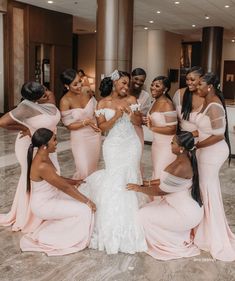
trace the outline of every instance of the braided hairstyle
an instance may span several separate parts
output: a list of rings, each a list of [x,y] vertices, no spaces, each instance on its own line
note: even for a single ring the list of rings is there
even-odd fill
[[[194,137],[192,133],[187,131],[181,131],[177,133],[176,138],[178,144],[183,147],[188,153],[188,155],[190,159],[193,172],[193,180],[191,192],[191,195],[194,200],[198,202],[199,206],[201,207],[203,203],[202,202],[199,185],[199,178],[197,161],[196,154],[196,150]]]
[[[181,108],[182,118],[185,120],[189,120],[189,117],[192,110],[192,93],[190,92],[188,87],[187,87],[184,94],[182,104],[182,110]],[[204,73],[203,69],[201,67],[195,66],[193,67],[187,71],[186,76],[191,73],[195,73],[201,77]]]
[[[33,152],[35,147],[39,148],[40,147],[44,145],[47,145],[53,135],[53,132],[50,130],[45,128],[41,128],[37,130],[36,130],[32,137],[32,142],[29,147],[28,149],[27,158],[28,169],[27,170],[27,192],[30,192],[30,174],[33,156]]]

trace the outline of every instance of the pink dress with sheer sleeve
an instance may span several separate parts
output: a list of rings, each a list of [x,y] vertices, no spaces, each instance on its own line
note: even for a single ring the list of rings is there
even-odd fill
[[[197,153],[199,173],[200,186],[203,202],[205,215],[204,215],[203,219],[195,231],[195,244],[197,244],[200,249],[210,252],[213,258],[224,261],[231,261],[235,260],[235,236],[231,231],[228,225],[224,210],[220,185],[219,176],[219,172],[221,167],[228,157],[229,152],[227,143],[224,139],[212,145],[198,149]],[[226,127],[225,112],[222,105],[213,102],[209,104],[207,108],[202,113],[198,114],[196,121],[199,133],[199,142],[204,140],[213,135],[223,135]]]
[[[8,226],[12,225],[12,230],[17,231],[21,230],[24,232],[29,232],[41,223],[41,219],[34,216],[31,211],[30,204],[30,197],[26,190],[27,188],[27,154],[28,148],[31,142],[31,138],[28,136],[21,138],[19,133],[15,143],[15,153],[21,167],[21,173],[10,212],[4,214],[0,214],[0,226]],[[29,128],[31,135],[38,129],[44,127],[56,132],[56,126],[60,119],[60,113],[54,104],[37,104],[27,100],[25,100],[19,104],[18,107],[10,112],[10,117],[17,122],[24,125]],[[52,153],[50,157],[57,170],[59,171],[59,166],[56,153]]]
[[[101,148],[101,134],[96,132],[89,126],[86,126],[77,130],[71,130],[70,137],[71,135],[71,147],[76,167],[76,172],[73,178],[80,179],[84,179],[92,173],[96,171],[97,169]],[[82,121],[86,119],[93,119],[94,123],[96,123],[96,119],[94,113],[96,106],[97,102],[95,98],[91,97],[85,108],[76,108],[61,112],[62,116],[62,121],[66,126],[73,123],[78,121]]]
[[[176,159],[176,156],[172,153],[171,148],[171,142],[174,136],[175,135],[166,135],[154,132],[153,131],[152,153],[153,174],[152,177],[154,179],[159,179],[162,171],[171,163]],[[176,111],[169,111],[167,112],[154,112],[150,114],[149,115],[151,119],[153,127],[154,126],[159,127],[163,127],[168,126],[177,125],[177,116]]]
[[[34,230],[34,231],[23,236],[20,242],[21,251],[37,251],[46,253],[49,256],[63,255],[73,253],[82,250],[88,246],[93,226],[93,215],[90,208],[85,204],[78,201],[64,193],[44,180],[37,182],[32,181],[32,193],[31,206],[33,213],[43,221],[41,225]]]
[[[175,176],[164,171],[162,171],[160,178],[160,189],[170,194],[159,197],[159,199],[147,204],[139,210],[139,218],[142,226],[143,226],[148,247],[146,253],[152,256],[153,258],[161,260],[168,260],[195,256],[200,254],[200,250],[194,245],[190,235],[193,228],[199,224],[203,216],[203,209],[191,196],[191,191],[192,179],[186,179]]]

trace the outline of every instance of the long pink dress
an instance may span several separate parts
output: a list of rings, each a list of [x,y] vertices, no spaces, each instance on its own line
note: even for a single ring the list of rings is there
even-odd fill
[[[73,178],[80,179],[84,179],[92,173],[96,171],[97,169],[101,148],[101,134],[96,132],[89,126],[86,126],[77,130],[71,130],[71,146],[73,155],[75,162],[76,168],[76,172]],[[76,108],[61,112],[62,116],[62,121],[66,126],[73,123],[78,121],[82,121],[86,119],[93,119],[94,123],[96,120],[94,113],[96,106],[97,102],[95,98],[91,97],[85,108]]]
[[[32,233],[25,234],[20,241],[20,246],[22,251],[37,251],[46,253],[48,256],[63,255],[73,253],[82,250],[88,246],[93,226],[93,215],[90,208],[85,204],[78,201],[64,193],[44,180],[37,182],[32,181],[32,197],[31,204],[32,212],[44,222]]]
[[[137,100],[138,104],[140,104],[140,109],[139,109],[143,116],[146,116],[149,109],[150,109],[151,103],[151,98],[148,92],[142,90],[140,94],[138,99]],[[144,147],[144,136],[143,127],[141,126],[134,126],[137,134],[140,139],[142,146],[142,150]]]
[[[231,261],[235,260],[235,236],[231,231],[228,225],[225,215],[220,187],[219,174],[219,170],[228,157],[229,150],[226,142],[223,140],[215,144],[204,148],[198,149],[197,153],[199,172],[200,188],[203,200],[205,216],[195,232],[195,243],[199,248],[210,252],[213,258],[224,261]],[[210,103],[204,111],[197,116],[197,123],[199,134],[199,142],[213,135],[224,135],[226,123],[225,116],[225,112],[223,106],[217,103]]]
[[[165,171],[162,171],[160,179],[161,182],[160,189],[171,194],[160,197],[160,200],[156,200],[149,203],[139,210],[139,218],[144,229],[148,247],[147,253],[156,259],[163,260],[169,260],[178,258],[195,256],[200,254],[200,250],[194,245],[190,234],[192,229],[199,224],[203,216],[203,210],[195,200],[191,196],[190,190],[192,183],[192,179],[186,179],[174,176]]]
[[[0,226],[8,226],[12,225],[12,231],[17,231],[21,230],[24,232],[30,231],[40,224],[41,220],[37,218],[31,213],[30,206],[30,195],[26,192],[27,180],[27,153],[29,146],[31,142],[31,138],[27,136],[20,138],[20,134],[18,134],[15,144],[15,153],[21,167],[21,173],[12,206],[10,212],[4,214],[0,214]],[[60,119],[60,113],[58,109],[52,104],[37,104],[27,100],[25,100],[19,104],[17,108],[11,111],[10,114],[11,118],[17,122],[24,125],[29,128],[31,135],[38,129],[44,127],[56,132],[56,126]],[[52,153],[50,157],[54,165],[56,166],[59,172],[59,166],[56,153]]]
[[[162,171],[171,163],[176,159],[176,155],[172,153],[171,148],[171,142],[174,136],[175,135],[166,135],[154,132],[153,131],[152,153],[153,174],[152,178],[155,179],[159,179]],[[176,111],[169,111],[167,112],[154,112],[150,114],[149,115],[151,119],[153,126],[162,127],[168,126],[177,125],[177,116]]]

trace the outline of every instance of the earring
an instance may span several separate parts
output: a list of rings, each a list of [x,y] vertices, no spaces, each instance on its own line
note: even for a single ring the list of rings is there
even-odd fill
[[[44,146],[43,149],[46,150],[47,148],[47,146]]]
[[[212,91],[210,90],[212,89],[208,87],[208,92]]]
[[[180,154],[182,154],[184,150],[181,148],[180,150]]]

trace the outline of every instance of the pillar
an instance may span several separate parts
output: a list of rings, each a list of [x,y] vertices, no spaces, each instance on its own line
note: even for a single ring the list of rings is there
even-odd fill
[[[221,67],[222,49],[223,43],[223,27],[205,27],[203,28],[202,41],[202,65],[203,69],[207,72],[213,72],[219,76],[217,77],[220,77]]]

